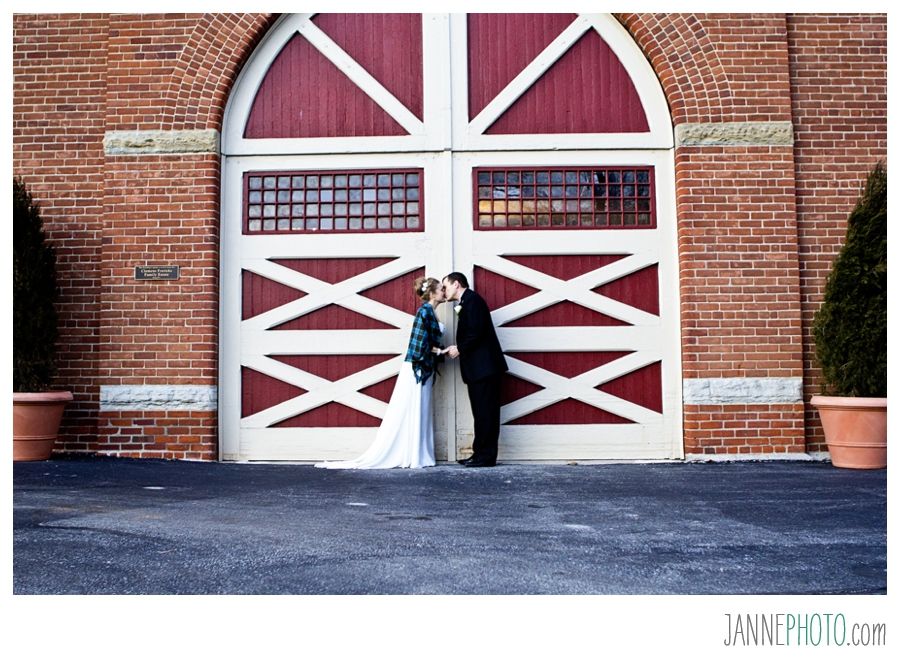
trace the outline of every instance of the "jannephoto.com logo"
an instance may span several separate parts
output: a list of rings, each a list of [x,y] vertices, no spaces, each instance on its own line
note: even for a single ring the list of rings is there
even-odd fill
[[[725,613],[726,633],[722,644],[727,647],[798,646],[886,646],[886,624],[882,622],[874,623],[851,623],[843,613]]]

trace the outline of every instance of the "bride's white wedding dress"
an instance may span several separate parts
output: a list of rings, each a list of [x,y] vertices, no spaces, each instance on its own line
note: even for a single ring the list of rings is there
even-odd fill
[[[435,465],[433,436],[432,397],[435,374],[422,383],[417,383],[411,362],[403,362],[385,415],[373,442],[362,455],[352,460],[317,463],[315,467],[331,469],[371,469],[431,467]],[[445,326],[440,323],[441,333]]]

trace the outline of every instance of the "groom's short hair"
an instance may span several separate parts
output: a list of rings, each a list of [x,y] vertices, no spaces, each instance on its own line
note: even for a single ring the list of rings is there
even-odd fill
[[[469,285],[467,279],[465,275],[459,272],[453,272],[449,274],[443,279],[460,284],[464,288],[468,289]]]

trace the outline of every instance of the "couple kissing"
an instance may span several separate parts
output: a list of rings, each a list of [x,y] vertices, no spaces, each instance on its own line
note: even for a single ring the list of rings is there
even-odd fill
[[[496,464],[500,426],[500,387],[507,365],[492,322],[489,308],[483,298],[470,288],[466,276],[454,271],[440,281],[429,277],[417,278],[412,287],[421,304],[416,313],[404,361],[384,417],[373,442],[362,455],[352,460],[317,463],[316,467],[332,469],[370,469],[430,467],[435,465],[433,432],[432,399],[434,380],[438,365],[445,357],[458,360],[463,381],[466,385],[474,421],[473,455],[458,462],[467,467],[491,467]],[[446,301],[456,301],[456,344],[443,347],[444,325],[437,320],[435,309]]]

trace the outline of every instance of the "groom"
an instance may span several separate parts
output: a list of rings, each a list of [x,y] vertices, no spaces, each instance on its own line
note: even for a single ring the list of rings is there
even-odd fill
[[[459,272],[452,272],[444,278],[442,284],[447,300],[460,301],[455,310],[458,316],[455,345],[449,347],[447,351],[451,358],[459,358],[462,378],[467,387],[474,423],[473,455],[469,459],[458,461],[467,467],[491,467],[496,464],[500,426],[500,387],[503,374],[508,368],[492,322],[489,308],[483,298],[469,288],[467,278]]]

